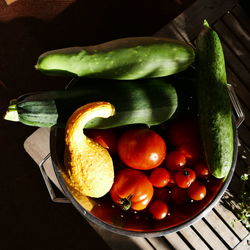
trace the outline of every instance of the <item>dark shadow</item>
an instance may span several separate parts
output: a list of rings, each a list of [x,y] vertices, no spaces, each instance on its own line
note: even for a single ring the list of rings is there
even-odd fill
[[[47,21],[36,18],[36,16],[40,17],[43,10],[34,10],[35,6],[38,6],[39,0],[32,6],[32,1],[24,1],[20,0],[12,5],[0,11],[0,16],[1,20],[12,20],[5,23],[0,23],[0,30],[1,34],[0,45],[0,71],[1,75],[0,80],[5,84],[7,88],[13,90],[13,95],[16,95],[31,91],[63,88],[67,82],[64,78],[48,77],[35,70],[34,66],[40,54],[48,50],[72,46],[81,46],[101,43],[110,40],[123,37],[134,36],[148,36],[152,35],[165,24],[180,13],[184,9],[191,4],[194,0],[186,0],[180,5],[173,1],[143,1],[143,3],[134,1],[128,1],[121,4],[114,1],[103,2],[94,0],[89,2],[85,1],[76,1],[70,5],[56,17]],[[20,17],[30,12],[26,10],[29,7],[33,17]],[[56,6],[50,9],[44,7],[46,11],[50,11],[50,17],[53,16],[53,12]],[[10,8],[9,13],[7,8]]]

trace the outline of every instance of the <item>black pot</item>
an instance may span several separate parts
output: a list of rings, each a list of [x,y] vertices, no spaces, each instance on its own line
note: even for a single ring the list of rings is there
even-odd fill
[[[232,86],[228,84],[228,92],[237,117],[237,122],[234,116],[233,119],[234,141],[234,150],[232,166],[228,175],[224,180],[220,180],[219,188],[210,197],[205,203],[205,200],[209,194],[205,197],[203,205],[201,205],[199,209],[191,213],[191,216],[187,217],[183,220],[170,225],[166,225],[159,223],[149,227],[145,227],[145,224],[138,222],[136,227],[128,227],[124,221],[112,217],[117,216],[117,213],[111,214],[112,220],[107,220],[93,213],[93,208],[92,203],[96,203],[97,200],[78,195],[79,193],[69,189],[62,175],[62,172],[64,167],[63,163],[64,145],[64,128],[55,126],[51,128],[50,137],[50,141],[51,157],[54,170],[59,183],[65,195],[80,213],[84,218],[97,225],[118,234],[129,236],[148,237],[158,237],[167,234],[179,231],[184,228],[189,226],[201,219],[218,203],[228,187],[234,173],[237,160],[238,150],[238,134],[237,129],[244,120],[244,115],[241,109],[239,102]],[[189,84],[188,89],[184,89],[185,95],[183,96],[183,88],[186,88],[187,84],[180,85],[180,82],[175,86],[178,94],[183,98],[184,102],[189,99],[190,88],[192,81]],[[76,87],[77,79],[73,79],[70,83],[67,88]],[[189,110],[189,115],[197,112],[195,105],[193,105],[194,110]],[[189,209],[181,207],[180,211]],[[184,106],[188,106],[190,105],[189,101]],[[214,178],[216,182],[219,179]],[[188,98],[183,97],[187,95]],[[136,220],[134,216],[132,219]],[[120,207],[118,211],[121,211]],[[178,92],[179,87],[179,94]]]

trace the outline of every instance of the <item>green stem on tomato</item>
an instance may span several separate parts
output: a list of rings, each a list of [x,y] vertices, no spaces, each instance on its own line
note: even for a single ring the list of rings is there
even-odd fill
[[[120,200],[121,206],[122,209],[126,211],[129,210],[132,204],[131,199],[133,195],[134,194],[130,194],[128,197],[124,198],[123,198]]]
[[[126,211],[130,209],[129,208],[131,207],[131,201],[127,198],[123,198],[121,201],[121,208]]]
[[[187,170],[183,170],[184,177],[185,176],[189,176],[190,174],[191,173]]]

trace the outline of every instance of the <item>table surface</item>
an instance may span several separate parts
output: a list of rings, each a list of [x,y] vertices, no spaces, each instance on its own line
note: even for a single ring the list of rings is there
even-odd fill
[[[46,77],[35,71],[33,67],[37,58],[42,52],[50,49],[82,44],[93,44],[119,37],[145,35],[171,36],[189,42],[193,42],[200,28],[198,21],[204,19],[203,13],[219,34],[224,34],[223,47],[226,53],[227,66],[229,79],[233,82],[237,94],[241,102],[246,118],[239,130],[239,135],[242,145],[250,146],[249,129],[250,88],[249,77],[249,26],[248,19],[236,1],[231,0],[227,1],[219,0],[213,2],[206,0],[198,0],[177,17],[178,12],[184,10],[186,6],[181,5],[175,13],[167,14],[167,6],[157,5],[153,2],[147,1],[143,7],[135,5],[124,6],[125,14],[118,15],[119,6],[114,3],[98,5],[93,1],[86,6],[78,1],[53,1],[54,5],[49,1],[31,1],[19,0],[8,6],[0,0],[0,85],[1,115],[5,111],[9,100],[30,91],[64,88],[66,83],[65,79]],[[3,171],[0,177],[1,193],[1,242],[5,249],[59,249],[80,249],[87,245],[94,249],[102,249],[117,248],[121,241],[129,243],[128,239],[114,237],[110,234],[96,233],[92,227],[88,224],[70,204],[56,204],[51,202],[40,173],[36,165],[23,148],[23,143],[30,134],[36,133],[35,128],[0,120],[0,138],[3,143],[0,164]],[[224,196],[223,205],[215,209],[211,216],[185,231],[172,235],[160,238],[132,240],[134,249],[190,249],[200,246],[210,247],[222,241],[222,246],[231,249],[246,249],[249,232],[244,230],[241,223],[233,229],[228,221],[226,226],[226,218],[235,218],[232,209],[223,209],[233,204],[225,204],[229,201]],[[230,186],[229,195],[237,195],[237,190],[242,167],[249,163],[249,158],[242,158],[244,149],[240,148],[240,152],[235,176]],[[203,230],[205,234],[210,233],[210,242],[200,238],[197,228]],[[222,223],[216,223],[216,230],[209,230],[219,216],[223,219]],[[223,241],[214,231],[226,230]],[[112,26],[113,20],[117,20],[117,26]],[[130,19],[126,18],[127,13],[131,14]],[[178,5],[171,5],[173,10]],[[193,1],[186,1],[187,5]],[[96,10],[97,5],[101,10]],[[176,16],[175,20],[169,21]]]

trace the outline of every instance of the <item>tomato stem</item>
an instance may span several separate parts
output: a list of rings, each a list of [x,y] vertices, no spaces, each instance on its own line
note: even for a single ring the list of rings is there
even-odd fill
[[[121,199],[121,206],[123,210],[127,211],[131,206],[131,202],[129,198],[130,197]]]
[[[189,176],[190,174],[191,173],[187,170],[183,170],[184,177],[185,176]]]

